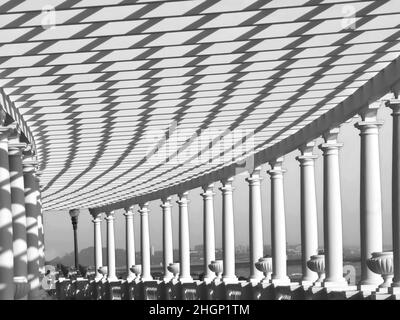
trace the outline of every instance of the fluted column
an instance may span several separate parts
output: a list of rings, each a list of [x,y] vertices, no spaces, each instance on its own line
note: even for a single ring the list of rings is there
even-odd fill
[[[331,287],[348,285],[343,276],[343,251],[342,228],[342,217],[341,198],[340,181],[339,158],[339,150],[343,145],[337,142],[337,137],[339,133],[339,128],[334,128],[325,133],[323,136],[325,142],[318,147],[323,151],[324,171],[324,202],[323,206],[324,222],[324,242],[325,264],[326,277],[324,283],[324,287]]]
[[[394,276],[392,286],[394,293],[400,293],[400,100],[391,101],[387,104],[392,110],[393,127],[392,140],[392,212],[392,226],[393,248],[393,263],[394,271],[393,269]]]
[[[286,260],[287,256],[286,247],[286,229],[284,199],[283,178],[283,174],[285,171],[282,167],[283,158],[281,157],[270,163],[271,168],[268,172],[271,179],[271,242],[272,256],[273,270],[271,283],[278,285],[290,284],[290,280],[287,275],[287,269]]]
[[[204,270],[203,269],[204,277],[204,281],[208,282],[212,281],[215,277],[215,273],[211,271],[209,267],[210,262],[215,260],[215,241],[214,218],[214,205],[213,198],[215,193],[213,192],[214,184],[210,184],[203,187],[203,193],[201,194],[203,198],[203,230]]]
[[[38,239],[38,228],[37,217],[38,213],[37,206],[36,184],[34,174],[36,163],[30,156],[23,159],[23,167],[24,187],[25,199],[27,242],[28,276],[28,281],[30,285],[30,291],[28,294],[28,299],[36,299],[38,296],[38,290],[40,286],[39,279],[39,262]]]
[[[13,218],[13,244],[14,266],[14,282],[16,283],[20,282],[27,283],[28,268],[27,265],[27,251],[26,228],[26,220],[25,203],[24,186],[22,160],[22,150],[26,147],[25,143],[14,142],[9,144],[9,165],[11,194],[11,206]],[[27,295],[21,298],[22,299],[26,299]]]
[[[173,275],[168,269],[168,265],[173,262],[173,243],[172,232],[171,209],[171,197],[167,197],[162,199],[162,204],[159,206],[162,208],[163,226],[163,269],[164,273],[163,280],[167,282],[172,279]]]
[[[221,181],[223,186],[219,189],[222,191],[222,215],[223,221],[222,225],[223,229],[222,231],[223,253],[223,282],[227,283],[236,282],[237,278],[235,274],[235,250],[234,227],[234,222],[233,199],[233,185],[232,187],[233,178],[229,178]]]
[[[263,245],[262,222],[261,192],[260,183],[261,179],[260,174],[261,167],[258,167],[251,173],[249,178],[246,179],[249,185],[249,233],[250,255],[250,281],[259,282],[263,277],[263,273],[258,270],[255,265],[259,258],[263,257]]]
[[[134,216],[133,207],[129,207],[131,208],[125,208],[125,212],[124,214],[125,218],[126,234],[126,264],[127,280],[131,282],[134,278],[135,280],[135,275],[130,269],[132,266],[136,264],[135,261],[135,251],[134,228]]]
[[[382,124],[377,118],[377,112],[379,107],[379,103],[369,105],[359,113],[363,119],[355,125],[360,131],[361,142],[360,157],[360,233],[361,237],[360,241],[361,253],[361,271],[360,288],[373,290],[383,281],[381,276],[371,271],[367,265],[367,261],[373,252],[382,252],[382,218],[381,195],[380,167],[379,152],[379,128]]]
[[[101,225],[101,213],[96,213],[89,210],[91,215],[92,215],[93,219],[92,221],[94,226],[94,256],[95,270],[96,268],[95,275],[95,280],[97,281],[101,280],[103,276],[99,271],[98,269],[103,266],[102,255],[102,246]]]
[[[107,232],[107,253],[108,271],[107,278],[108,282],[111,282],[118,281],[118,279],[116,275],[115,256],[115,246],[114,225],[115,215],[114,211],[110,211],[106,212]]]
[[[302,260],[302,284],[311,284],[319,278],[317,274],[307,267],[307,262],[311,256],[318,254],[318,235],[317,212],[315,181],[315,174],[314,163],[317,156],[312,153],[316,142],[310,142],[300,147],[301,156],[296,157],[300,165],[300,177],[301,207],[301,238]]]
[[[190,242],[189,231],[188,208],[188,191],[178,195],[179,199],[177,202],[179,206],[179,231],[180,265],[180,276],[179,278],[180,282],[189,282],[193,281],[190,272]]]
[[[149,233],[148,214],[148,202],[140,204],[139,212],[141,216],[141,260],[142,268],[141,281],[149,281],[153,279],[151,275],[151,271],[150,248],[150,237]]]
[[[13,270],[14,266],[13,245],[13,217],[11,209],[11,200],[10,179],[9,168],[8,145],[8,139],[9,129],[0,126],[0,244],[1,248],[0,253],[0,300],[12,300],[14,297]]]

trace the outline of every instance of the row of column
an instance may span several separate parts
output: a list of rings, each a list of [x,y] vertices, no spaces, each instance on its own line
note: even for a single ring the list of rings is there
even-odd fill
[[[41,214],[40,198],[38,177],[35,173],[37,163],[29,156],[24,158],[21,152],[28,147],[25,143],[20,143],[19,136],[20,130],[14,125],[0,127],[0,242],[1,246],[0,255],[0,300],[25,299],[34,299],[38,297],[39,281],[39,267],[44,264],[44,244],[43,247],[43,255],[39,255],[39,224],[38,219]]]
[[[355,125],[360,131],[361,142],[360,165],[360,231],[361,237],[361,276],[360,289],[374,289],[382,281],[380,276],[370,271],[366,263],[372,252],[382,251],[382,218],[378,131],[381,124],[376,118],[379,104],[372,104],[360,111],[361,121]],[[324,141],[319,147],[323,153],[323,227],[326,277],[324,283],[324,287],[339,286],[346,286],[343,270],[342,216],[339,159],[339,151],[343,144],[337,142],[339,126],[329,130],[322,135]],[[308,268],[307,262],[312,255],[318,254],[318,234],[314,163],[317,156],[313,154],[314,141],[298,147],[301,155],[296,158],[300,166],[302,273],[302,284],[312,284],[318,276]],[[271,243],[273,267],[272,283],[279,285],[291,283],[287,275],[286,260],[286,239],[283,176],[285,171],[282,167],[283,157],[270,162],[271,168],[268,172],[271,179]],[[258,282],[262,277],[262,273],[255,268],[255,262],[263,256],[263,243],[260,177],[260,166],[246,179],[249,185],[249,233],[250,255],[250,281]],[[399,117],[400,104],[392,103],[394,124],[393,131],[393,208],[394,286],[400,286],[400,190],[400,122]],[[236,282],[235,267],[234,221],[233,208],[233,178],[221,180],[223,226],[222,227],[223,259],[224,265],[223,282]],[[203,226],[204,244],[204,281],[211,281],[215,276],[208,266],[215,258],[213,184],[203,186],[204,220]],[[188,209],[188,192],[178,194],[179,216],[180,281],[185,282],[193,281],[190,274],[190,251]],[[173,277],[166,267],[173,261],[172,229],[171,222],[171,197],[162,198],[163,226],[163,254],[164,280],[167,281]],[[151,280],[150,265],[150,247],[148,219],[148,203],[140,205],[141,225],[142,281]],[[129,269],[135,262],[135,255],[133,229],[133,211],[130,207],[126,212],[126,236],[128,280],[133,277]],[[115,267],[113,231],[113,212],[107,213],[108,256],[109,278],[115,280]],[[95,225],[96,269],[101,266],[101,241],[99,217],[94,218]]]

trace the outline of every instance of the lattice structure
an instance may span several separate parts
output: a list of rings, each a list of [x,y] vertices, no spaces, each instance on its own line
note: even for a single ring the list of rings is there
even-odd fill
[[[261,152],[292,136],[342,103],[351,99],[352,95],[398,59],[400,51],[400,4],[398,0],[365,1],[339,0],[225,0],[142,1],[98,0],[28,0],[1,0],[0,5],[0,87],[23,119],[28,138],[35,142],[40,163],[44,209],[62,209],[74,207],[99,207],[145,195],[187,182],[236,162],[244,157]]]

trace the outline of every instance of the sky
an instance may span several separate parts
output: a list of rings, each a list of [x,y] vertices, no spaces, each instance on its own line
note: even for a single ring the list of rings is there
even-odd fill
[[[340,152],[340,157],[343,227],[343,240],[344,246],[360,246],[360,214],[359,210],[360,174],[360,143],[359,130],[353,126],[360,118],[353,118],[351,122],[342,125],[338,140],[344,144]],[[391,248],[391,184],[392,128],[391,109],[383,107],[379,109],[378,118],[385,122],[380,130],[380,160],[382,195],[383,225],[383,242],[385,246]],[[299,163],[294,159],[300,152],[296,150],[284,156],[284,167],[287,171],[284,177],[286,224],[287,244],[300,244],[300,174]],[[70,217],[67,211],[44,211],[45,243],[46,259],[51,259],[73,251],[73,233]],[[244,180],[249,174],[243,173],[235,177],[234,184],[235,245],[249,246],[249,220],[248,183]],[[203,242],[202,228],[203,222],[201,188],[189,190],[189,210],[190,244],[191,248]],[[270,179],[266,172],[270,167],[265,163],[262,167],[262,180],[261,184],[263,219],[263,230],[264,244],[271,244],[270,213]],[[149,209],[150,240],[156,251],[162,249],[162,212],[160,206],[161,200],[150,202]],[[318,212],[318,225],[319,245],[323,247],[323,213],[322,209],[323,201],[323,171],[322,152],[316,147],[314,153],[319,156],[315,164],[315,170]],[[82,209],[79,218],[78,228],[79,250],[93,246],[93,227],[92,218],[87,210]],[[222,247],[222,209],[221,192],[217,189],[221,186],[219,182],[213,187],[216,194],[214,199],[216,248]],[[116,248],[125,248],[125,218],[122,210],[117,210],[115,222],[115,242]],[[174,248],[178,248],[178,207],[176,203],[177,197],[173,195],[172,222]],[[136,251],[140,251],[140,216],[137,212],[134,217],[135,241]],[[103,246],[106,247],[106,224],[103,218],[102,227],[102,234]],[[317,145],[321,143],[323,139],[316,139]]]

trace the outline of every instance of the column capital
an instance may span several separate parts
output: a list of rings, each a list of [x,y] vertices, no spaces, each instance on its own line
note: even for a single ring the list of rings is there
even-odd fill
[[[202,199],[213,199],[214,194],[215,195],[214,189],[214,185],[212,182],[211,184],[203,186],[202,189],[203,189],[203,193],[199,194],[204,198]]]
[[[337,140],[340,130],[339,126],[337,126],[325,132],[322,136],[325,142],[321,144],[317,147],[325,153],[323,154],[327,154],[331,152],[335,152],[340,148],[344,145],[343,144],[338,142]]]
[[[124,211],[123,215],[128,218],[129,217],[133,217],[134,213],[134,206],[132,206],[124,208],[125,212]]]
[[[115,211],[111,210],[112,211],[106,211],[105,214],[106,215],[105,220],[109,222],[110,221],[114,220],[115,218]]]
[[[188,196],[188,192],[186,191],[187,192],[180,193],[178,194],[179,200],[177,202],[180,206],[187,205],[185,204],[189,203]]]
[[[382,105],[383,103],[384,102],[379,100],[372,103],[370,103],[359,111],[359,115],[361,116],[363,122],[375,122],[377,119],[377,114],[379,109]]]
[[[23,171],[25,172],[36,171],[36,166],[37,168],[38,163],[33,157],[29,156],[24,156],[23,159]]]
[[[259,185],[262,178],[260,177],[261,167],[261,166],[257,167],[256,167],[245,180],[250,184],[248,185]]]
[[[221,182],[223,186],[218,189],[224,193],[231,192],[235,189],[234,188],[232,184],[234,180],[234,178],[232,177],[228,178],[225,178],[221,180]]]
[[[172,198],[171,196],[167,196],[169,197],[165,197],[161,198],[161,203],[160,207],[164,209],[165,208],[171,208],[172,206],[171,202]]]
[[[149,208],[148,210],[149,203],[147,202],[143,203],[140,203],[139,206],[141,208],[137,211],[139,212],[141,216],[147,215],[149,211]]]
[[[271,169],[266,172],[272,177],[274,177],[284,175],[282,174],[286,172],[286,170],[282,168],[284,157],[280,157],[276,159],[269,162]]]
[[[299,147],[299,151],[300,151],[302,156],[314,156],[313,152],[314,150],[315,145],[316,145],[315,141],[311,141],[304,144]]]
[[[396,98],[395,96],[391,99],[389,99],[385,101],[385,106],[390,108],[393,111],[392,116],[399,116],[400,114],[400,98],[399,100],[397,96]]]

